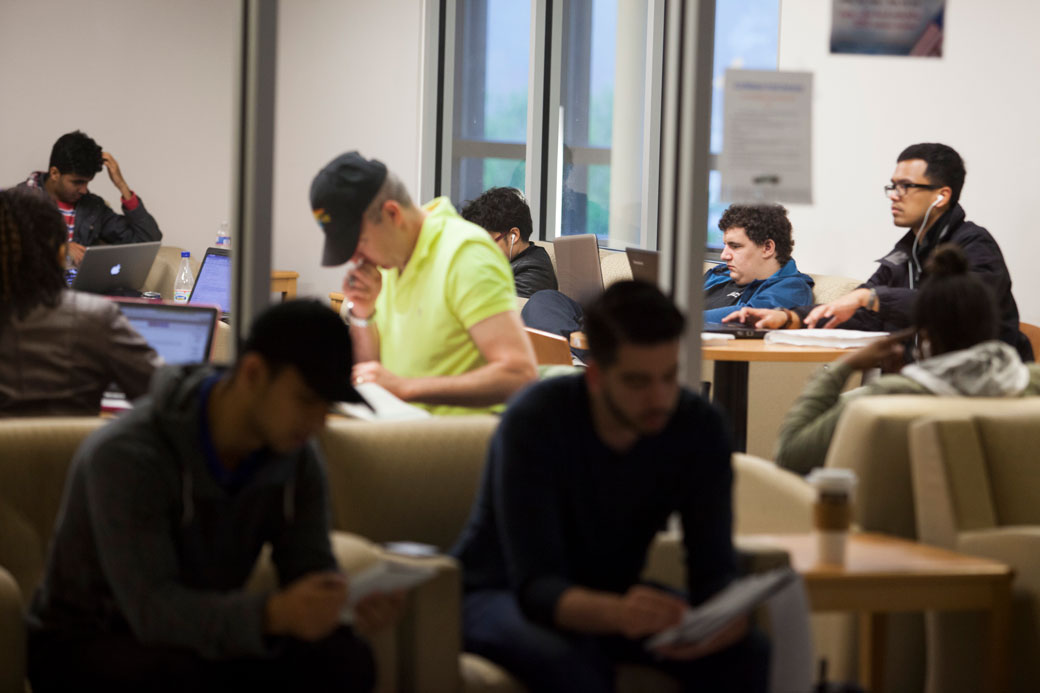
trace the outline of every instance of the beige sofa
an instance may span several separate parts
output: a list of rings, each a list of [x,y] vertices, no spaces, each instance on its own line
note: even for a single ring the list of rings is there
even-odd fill
[[[25,693],[25,634],[22,612],[40,580],[71,457],[82,440],[107,421],[93,417],[74,418],[10,419],[0,421],[0,538],[0,693]],[[452,610],[458,602],[458,573],[453,561],[442,557],[423,560],[438,570],[435,579],[412,592],[405,619],[400,626],[375,638],[372,643],[379,668],[378,692],[425,690],[418,682],[431,673],[422,661],[415,667],[406,662],[405,653],[417,651],[419,642],[432,650],[451,635],[441,631],[444,609]],[[388,554],[363,538],[336,532],[332,536],[335,553],[342,568],[350,572]],[[250,582],[252,590],[274,585],[274,572],[266,558],[262,558]],[[393,560],[415,560],[394,556]]]
[[[1040,404],[1040,398],[1030,398],[998,411],[988,408],[970,413],[948,413],[919,420],[910,426],[910,447],[917,528],[923,541],[967,553],[991,558],[1011,565],[1015,571],[1012,609],[1010,691],[1040,691],[1040,548]],[[938,614],[928,617],[929,658],[947,664],[936,668],[937,676],[932,688],[946,692],[982,690],[985,686],[979,666],[982,656],[962,657],[964,640],[982,644],[986,632],[976,614]]]
[[[477,416],[399,423],[372,423],[334,419],[319,440],[326,454],[337,558],[348,572],[386,553],[373,542],[404,540],[430,543],[443,552],[451,546],[466,521],[479,483],[489,439],[498,421],[494,416]],[[0,693],[22,692],[24,675],[24,631],[20,613],[42,575],[46,549],[59,505],[70,458],[83,438],[105,422],[96,418],[0,420],[0,523]],[[523,691],[502,669],[476,656],[461,653],[459,571],[453,559],[440,555],[428,559],[393,558],[433,563],[438,571],[436,579],[411,593],[406,619],[399,627],[373,643],[380,668],[379,691]],[[793,529],[803,527],[809,517],[790,510],[808,506],[796,477],[768,463],[737,456],[738,519],[744,506],[758,509],[772,503]],[[660,539],[648,562],[647,576],[677,585],[682,584],[681,549],[674,537]],[[622,667],[620,691],[673,690],[672,683],[650,669]],[[747,569],[774,567],[787,559],[776,552],[761,551],[747,557]],[[252,589],[273,585],[273,573],[262,558],[251,582]]]

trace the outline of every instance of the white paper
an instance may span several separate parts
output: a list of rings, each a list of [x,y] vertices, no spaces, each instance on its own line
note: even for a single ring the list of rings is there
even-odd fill
[[[723,149],[719,157],[719,168],[721,176],[721,200],[731,202],[775,202],[812,203],[811,150],[812,73],[726,69],[725,75],[723,139]]]
[[[735,339],[734,334],[701,332],[701,342],[726,342]]]
[[[699,606],[687,610],[678,625],[663,631],[648,639],[645,646],[650,649],[678,643],[691,644],[700,642],[712,636],[738,617],[749,612],[794,579],[796,575],[790,567],[761,573],[753,574],[733,581],[726,587]]]
[[[408,420],[428,418],[433,416],[426,410],[403,401],[376,383],[367,382],[358,384],[355,388],[373,408],[371,410],[361,404],[341,402],[335,405],[336,411],[349,417],[366,420]]]
[[[837,329],[800,329],[796,330],[775,330],[768,333],[764,338],[766,343],[802,346],[810,346],[846,349],[860,348],[880,338],[888,336],[888,332],[877,332]]]
[[[402,590],[409,590],[431,580],[436,574],[435,567],[392,561],[380,560],[367,568],[349,576],[349,594],[348,601],[340,615],[341,622],[350,624],[353,620],[353,610],[359,601],[373,593],[386,593]]]

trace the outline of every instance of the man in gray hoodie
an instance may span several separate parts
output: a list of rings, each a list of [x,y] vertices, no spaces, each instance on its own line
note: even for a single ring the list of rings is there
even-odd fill
[[[370,647],[339,621],[349,590],[349,580],[338,572],[329,541],[329,514],[324,466],[311,437],[320,431],[332,401],[363,401],[349,382],[353,354],[348,329],[334,312],[314,301],[293,301],[270,308],[258,317],[234,367],[229,372],[198,365],[158,371],[149,395],[137,402],[133,410],[87,438],[73,459],[43,581],[29,609],[29,676],[36,693],[61,690],[150,691],[250,690],[369,691],[375,678]],[[401,595],[368,597],[355,608],[355,627],[365,634],[397,620],[401,610]],[[246,592],[243,588],[265,543],[270,543],[281,589],[273,592]]]

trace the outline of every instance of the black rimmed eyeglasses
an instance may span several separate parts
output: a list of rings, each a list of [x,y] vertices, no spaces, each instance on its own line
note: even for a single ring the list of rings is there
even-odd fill
[[[937,189],[943,186],[938,185],[905,182],[891,183],[884,186],[884,190],[886,197],[895,191],[900,197],[905,196],[908,190],[917,188],[922,189]]]

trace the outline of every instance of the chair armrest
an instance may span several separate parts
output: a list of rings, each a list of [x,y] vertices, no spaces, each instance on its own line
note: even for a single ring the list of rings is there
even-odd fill
[[[1016,591],[1024,590],[1032,594],[1034,600],[1040,598],[1040,526],[1008,526],[958,533],[956,551],[992,559],[1012,566],[1015,572],[1014,587]]]
[[[461,650],[461,580],[459,568],[454,558],[439,555],[427,558],[412,558],[387,552],[378,545],[360,536],[333,530],[331,537],[333,552],[340,568],[349,575],[381,559],[434,567],[437,575],[432,579],[408,593],[406,610],[401,623],[396,628],[383,631],[370,639],[377,666],[377,691],[381,693],[417,691],[421,690],[454,691],[460,689],[459,657]],[[277,589],[277,580],[270,558],[270,548],[265,546],[247,586],[249,591]]]
[[[25,691],[26,634],[22,611],[23,607],[21,592],[12,575],[0,566],[0,693],[21,693]]]

